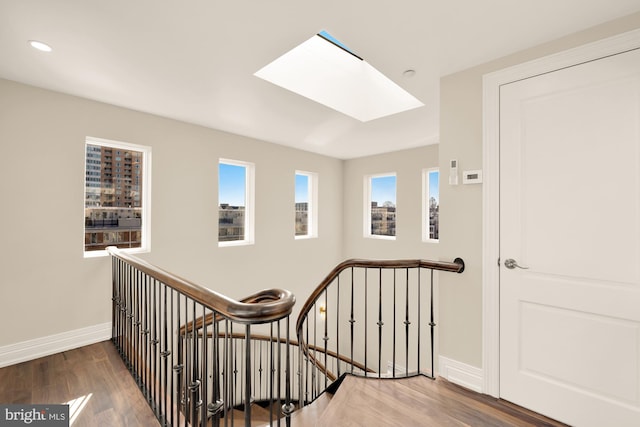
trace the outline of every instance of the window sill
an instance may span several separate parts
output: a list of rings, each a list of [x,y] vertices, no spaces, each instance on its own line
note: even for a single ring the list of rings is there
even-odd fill
[[[377,235],[366,235],[363,237],[368,238],[382,240],[396,241],[396,236]]]
[[[239,240],[235,241],[232,241],[218,242],[218,247],[226,247],[245,246],[249,246],[254,244],[254,241],[244,240]]]
[[[87,259],[92,258],[96,258],[105,257],[109,256],[109,252],[106,250],[98,250],[94,251],[84,251],[83,258]],[[146,248],[135,248],[127,249],[121,248],[120,250],[125,253],[131,254],[150,253],[150,250]]]
[[[297,240],[304,240],[313,239],[317,238],[317,236],[311,235],[297,235],[299,236],[294,236],[294,239]]]

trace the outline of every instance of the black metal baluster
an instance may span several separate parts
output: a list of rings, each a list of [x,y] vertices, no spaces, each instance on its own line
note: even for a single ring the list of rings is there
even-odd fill
[[[429,322],[430,330],[431,352],[431,378],[435,379],[434,362],[434,331],[436,325],[434,321],[434,305],[433,301],[434,297],[434,285],[433,281],[434,275],[434,270],[430,268],[430,324]]]
[[[224,409],[223,414],[225,421],[225,426],[229,426],[229,409],[232,408],[233,403],[230,399],[230,392],[229,383],[231,379],[231,362],[230,353],[231,351],[229,339],[229,321],[225,319],[225,329],[223,341],[224,348],[223,351],[223,391],[223,395]]]
[[[125,281],[126,273],[126,264],[123,264],[120,271],[119,284],[120,289],[121,301],[119,311],[120,324],[119,341],[119,352],[126,366],[126,310],[127,298]]]
[[[281,393],[282,387],[281,380],[282,376],[281,373],[282,369],[281,340],[281,325],[279,320],[276,323],[277,341],[276,339],[277,350],[277,354],[276,387],[276,399],[278,403],[278,407],[277,411],[276,416],[278,427],[280,424],[281,410],[279,407],[282,403],[281,402]]]
[[[367,364],[368,358],[368,296],[368,268],[365,267],[364,272],[365,276],[364,285],[364,376],[366,377],[368,374]]]
[[[251,358],[251,327],[248,323],[245,327],[245,371],[244,375],[245,379],[245,392],[244,396],[245,402],[245,427],[251,427]]]
[[[285,348],[286,352],[285,381],[285,401],[284,414],[286,418],[286,423],[287,427],[291,427],[291,415],[295,408],[291,400],[291,370],[290,347],[290,331],[289,316],[286,316],[286,344]],[[280,416],[278,419],[278,426],[280,426]]]
[[[306,336],[305,340],[307,348],[307,356],[305,359],[305,373],[304,377],[305,377],[304,381],[305,385],[305,401],[308,402],[310,401],[309,396],[310,392],[309,387],[310,389],[309,380],[309,365],[310,361],[308,356],[310,352],[309,351],[309,322],[307,317],[305,324]],[[313,375],[313,370],[310,374]],[[313,367],[310,368],[313,369]]]
[[[354,367],[354,325],[355,321],[354,314],[354,270],[352,266],[351,271],[351,299],[350,306],[351,304],[350,319],[349,321],[350,325],[350,354],[351,372],[353,375]]]
[[[212,337],[211,341],[212,351],[212,368],[213,370],[211,378],[212,401],[209,405],[209,412],[211,415],[211,426],[220,426],[220,414],[224,403],[221,398],[220,383],[221,370],[220,367],[220,344],[219,339],[220,336],[219,323],[216,319],[216,312],[212,311],[211,315],[212,319]]]
[[[405,318],[404,325],[405,323],[405,376],[408,376],[409,366],[408,362],[409,358],[409,326],[411,323],[409,320],[409,271],[407,267],[406,272],[406,278],[405,282],[406,288]]]
[[[207,425],[208,413],[207,414],[208,407],[208,395],[207,376],[209,372],[209,368],[208,364],[209,358],[208,350],[209,346],[209,341],[207,333],[207,318],[206,307],[202,304],[202,331],[201,335],[202,345],[202,357],[201,382],[202,386],[201,395],[201,425]]]
[[[312,375],[313,381],[312,395],[312,399],[315,399],[318,394],[319,384],[318,364],[317,351],[317,314],[318,308],[315,302],[313,308],[313,314],[314,318],[313,327],[313,371]]]
[[[161,406],[159,385],[160,381],[160,352],[158,346],[160,343],[161,333],[159,323],[161,323],[161,318],[160,320],[161,313],[159,309],[161,307],[160,298],[159,281],[153,278],[153,340],[152,338],[153,352],[153,401],[155,413],[158,415]]]
[[[116,283],[117,265],[117,258],[113,257],[111,259],[111,274],[112,296],[112,330],[111,337],[113,342],[115,343],[116,334],[117,328],[117,323],[116,310],[118,307],[118,299]]]
[[[378,378],[382,377],[381,376],[382,352],[382,328],[384,324],[383,322],[382,299],[382,270],[380,267],[379,272],[379,309],[378,330],[379,339],[378,341],[379,345],[378,358]]]
[[[263,391],[263,376],[262,378],[263,372],[263,340],[258,340],[255,344],[258,348],[257,353],[256,353],[259,360],[257,372],[257,381],[260,399],[262,400],[264,398]]]
[[[421,345],[421,280],[420,269],[419,267],[416,269],[417,273],[417,317],[418,315],[417,324],[417,374],[420,374]]]
[[[132,359],[133,347],[134,343],[132,341],[133,334],[132,317],[133,319],[132,310],[133,307],[132,294],[131,278],[132,272],[131,273],[132,268],[130,265],[127,272],[126,283],[127,302],[126,307],[126,340],[127,344],[126,349],[127,362],[126,367],[131,371],[133,370]]]
[[[297,349],[298,357],[298,365],[297,369],[298,381],[298,400],[300,410],[306,404],[303,392],[303,381],[306,382],[306,378],[303,374],[303,362],[302,341],[301,336],[297,334],[298,342],[298,351]]]
[[[182,394],[184,389],[182,385],[184,352],[184,344],[181,327],[181,306],[180,302],[181,298],[181,294],[176,291],[175,318],[175,322],[174,327],[176,328],[177,336],[177,349],[173,366],[174,376],[175,409],[177,418],[174,424],[174,420],[172,417],[172,425],[179,425],[180,412],[183,411],[182,400],[183,402]]]
[[[324,334],[323,338],[324,344],[324,370],[325,368],[324,377],[324,389],[326,389],[328,385],[328,377],[327,373],[328,365],[327,361],[328,359],[328,339],[329,341],[328,332],[328,314],[329,310],[328,306],[327,289],[325,289],[324,292]]]
[[[192,354],[191,369],[191,382],[190,386],[191,398],[191,415],[192,424],[197,424],[198,410],[199,398],[200,378],[198,370],[199,364],[198,342],[196,325],[197,313],[196,302],[192,299],[192,316],[191,327],[192,349],[191,356]]]
[[[275,369],[274,364],[274,335],[273,322],[270,323],[269,348],[269,419],[272,420],[274,419],[274,408],[275,404],[274,397],[274,373]]]
[[[144,339],[143,352],[143,359],[145,362],[143,373],[144,395],[148,402],[150,401],[150,386],[149,382],[150,372],[150,362],[151,364],[150,355],[151,355],[150,348],[150,309],[150,299],[149,276],[145,274],[143,275],[144,297],[144,326],[143,335]]]
[[[396,376],[396,270],[394,267],[393,272],[393,339],[392,346],[393,350],[392,355],[392,377],[395,378]]]
[[[163,379],[163,384],[164,388],[163,392],[164,402],[164,423],[166,424],[167,420],[167,416],[169,412],[168,405],[168,356],[171,354],[170,347],[168,340],[168,326],[167,322],[168,316],[167,285],[163,283],[163,312],[162,319],[163,336],[162,334],[163,342],[161,356],[163,360],[163,366],[161,376]]]
[[[233,335],[234,323],[230,322],[229,344],[230,348],[230,385],[229,383],[230,391],[230,408],[235,407],[237,403],[236,400],[235,395],[237,380],[236,352],[236,344]],[[233,410],[231,412],[231,424],[234,425],[234,418],[235,414]]]
[[[340,352],[339,339],[340,333],[339,329],[340,299],[340,275],[338,275],[337,280],[336,306],[336,339],[337,369],[337,373],[338,379],[341,375]]]
[[[190,415],[191,397],[189,392],[189,388],[191,367],[191,346],[188,344],[191,336],[189,330],[189,314],[188,302],[189,298],[185,295],[183,295],[184,299],[184,341],[183,348],[184,349],[183,356],[183,374],[182,385],[184,405],[183,406],[183,413],[184,427],[188,426],[190,422]]]
[[[133,320],[134,335],[132,338],[135,351],[134,368],[132,375],[136,383],[139,387],[143,386],[142,377],[143,362],[142,358],[141,341],[142,332],[141,327],[142,323],[141,321],[142,301],[141,280],[142,274],[140,271],[136,270],[134,277],[134,305],[132,322]]]
[[[170,375],[170,385],[167,392],[170,393],[170,417],[168,418],[168,422],[171,426],[175,425],[175,418],[176,409],[175,394],[177,391],[174,375]],[[179,346],[179,337],[176,337],[172,331],[171,338],[172,348],[170,366],[174,369],[176,362],[176,346]],[[169,323],[173,332],[174,318],[174,313],[175,307],[174,303],[175,295],[175,290],[172,288],[170,292],[171,299],[170,300],[170,319]]]

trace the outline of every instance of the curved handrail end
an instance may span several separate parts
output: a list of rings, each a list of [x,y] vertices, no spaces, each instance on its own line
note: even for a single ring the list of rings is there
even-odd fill
[[[461,266],[461,268],[456,272],[459,274],[465,271],[465,264],[463,259],[459,257],[456,257],[453,262],[456,264],[462,265]]]

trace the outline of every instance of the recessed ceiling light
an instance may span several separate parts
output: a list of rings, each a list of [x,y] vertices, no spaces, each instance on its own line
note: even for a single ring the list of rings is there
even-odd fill
[[[403,72],[403,76],[407,78],[411,78],[411,77],[415,76],[416,72],[416,71],[412,69],[408,69]]]
[[[45,43],[38,41],[34,40],[30,40],[29,43],[32,47],[43,52],[51,52],[52,48],[48,45]]]
[[[381,73],[327,32],[323,31],[278,58],[255,73],[256,76],[361,121],[365,122],[423,106],[424,104]]]

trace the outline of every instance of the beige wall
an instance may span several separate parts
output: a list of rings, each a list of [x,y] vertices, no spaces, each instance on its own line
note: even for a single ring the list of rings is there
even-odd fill
[[[446,184],[447,174],[443,172],[440,193],[441,200],[440,229],[440,256],[443,260],[460,255],[466,262],[466,271],[461,275],[440,275],[440,320],[439,325],[440,355],[478,367],[482,366],[482,189],[480,185],[466,185],[450,186]],[[640,14],[634,14],[624,18],[473,68],[441,78],[440,95],[440,165],[444,169],[450,159],[458,158],[460,170],[482,169],[482,75],[604,38],[635,29],[640,27]]]
[[[299,310],[307,295],[333,266],[342,259],[342,161],[226,133],[2,80],[0,80],[0,234],[0,346],[110,322],[110,263],[108,258],[83,259],[84,147],[85,137],[90,136],[151,146],[153,159],[152,196],[152,252],[142,257],[184,277],[236,298],[270,287],[287,288],[300,297],[295,309]],[[254,162],[256,166],[256,243],[252,246],[217,248],[217,161],[221,157]],[[319,173],[319,239],[294,240],[294,174],[296,169]]]

